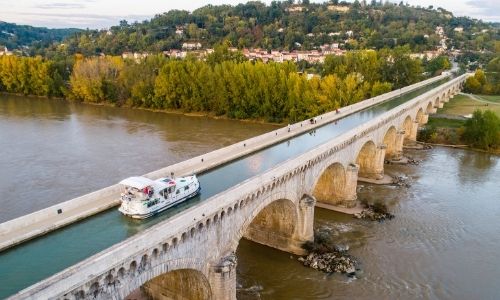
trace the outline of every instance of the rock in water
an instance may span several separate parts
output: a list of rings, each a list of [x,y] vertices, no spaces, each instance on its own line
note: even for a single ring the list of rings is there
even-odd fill
[[[335,272],[349,274],[354,277],[356,269],[356,261],[354,257],[350,256],[347,252],[349,245],[335,245],[328,234],[318,229],[315,233],[315,242],[305,244],[304,248],[310,252],[307,256],[298,258],[299,261],[303,263],[304,266],[310,267],[327,273],[331,273]]]
[[[412,187],[411,186],[409,182],[409,178],[408,177],[396,176],[394,177],[393,178],[393,182],[392,184],[396,186],[410,188],[408,187]]]
[[[354,217],[360,219],[366,219],[374,221],[379,221],[379,222],[383,221],[387,219],[389,220],[394,218],[394,215],[388,212],[387,208],[384,204],[380,203],[376,203],[372,205],[370,204],[365,204],[365,209],[360,213],[355,214]]]

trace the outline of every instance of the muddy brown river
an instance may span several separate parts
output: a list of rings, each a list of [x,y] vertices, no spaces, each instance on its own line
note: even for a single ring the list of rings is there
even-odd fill
[[[315,226],[329,230],[339,244],[350,246],[349,252],[361,262],[355,279],[339,274],[328,275],[302,266],[295,256],[243,240],[237,250],[239,299],[500,299],[500,254],[500,165],[498,156],[468,151],[436,148],[431,150],[406,152],[412,157],[423,161],[417,166],[386,166],[386,174],[406,176],[411,184],[410,188],[359,184],[358,193],[360,199],[385,202],[396,218],[380,223],[354,219],[349,216],[317,208],[315,214]],[[274,129],[271,125],[168,114],[145,111],[67,103],[63,101],[0,95],[0,193],[0,222],[28,213],[117,182],[125,177],[142,174]],[[0,273],[7,274],[8,270],[0,264]],[[16,274],[11,274],[6,277],[15,282]]]

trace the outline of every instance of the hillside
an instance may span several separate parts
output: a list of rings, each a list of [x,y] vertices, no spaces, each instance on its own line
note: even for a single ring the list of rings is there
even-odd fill
[[[50,45],[54,42],[59,42],[73,34],[80,31],[79,29],[50,29],[42,27],[36,27],[24,25],[19,25],[12,23],[8,23],[0,21],[0,46],[5,46],[10,50],[19,50],[21,49],[28,50],[26,47],[36,46],[34,47],[46,47]]]
[[[357,2],[349,3],[333,1],[317,4],[305,0],[296,5],[293,1],[273,2],[269,5],[254,1],[234,6],[226,5],[207,5],[191,12],[175,10],[160,14],[149,20],[139,23],[129,24],[125,21],[107,30],[87,30],[67,38],[64,47],[54,44],[51,48],[39,50],[62,52],[66,54],[81,53],[85,55],[106,54],[117,55],[127,51],[139,51],[157,52],[173,49],[181,49],[183,43],[192,42],[200,43],[204,48],[211,47],[228,39],[232,45],[240,48],[249,47],[259,47],[264,49],[307,50],[317,48],[321,45],[335,43],[345,49],[356,49],[393,47],[408,44],[414,52],[436,49],[445,42],[448,49],[457,48],[468,50],[494,50],[494,40],[498,40],[498,31],[492,24],[463,17],[455,17],[452,13],[441,8],[423,8],[404,5],[384,4],[373,1],[369,5]]]

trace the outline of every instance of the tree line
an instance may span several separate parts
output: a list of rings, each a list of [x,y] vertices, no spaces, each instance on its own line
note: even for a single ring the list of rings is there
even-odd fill
[[[107,102],[138,107],[166,110],[179,110],[189,112],[206,112],[238,119],[262,119],[273,122],[297,121],[363,100],[421,80],[422,67],[419,60],[409,59],[407,48],[379,51],[368,50],[352,52],[342,57],[329,57],[321,77],[298,73],[295,63],[268,63],[244,61],[240,54],[228,52],[226,47],[220,46],[204,61],[188,58],[184,60],[167,59],[161,56],[152,56],[140,61],[126,60],[116,57],[100,57],[81,59],[76,62],[70,80],[70,90],[68,97],[74,100],[88,102]]]
[[[477,69],[474,76],[468,77],[465,83],[464,87],[464,91],[468,93],[490,95],[500,95],[500,53],[498,56],[490,61],[486,67],[486,72],[481,69]]]
[[[493,49],[493,42],[498,39],[498,30],[490,24],[464,17],[455,17],[452,13],[441,8],[408,6],[401,3],[397,5],[388,1],[384,4],[374,1],[367,3],[356,1],[354,3],[331,1],[320,3],[285,1],[273,1],[268,5],[257,0],[234,6],[228,5],[208,5],[192,11],[173,10],[157,15],[152,19],[130,24],[124,20],[107,30],[86,30],[69,35],[62,44],[56,42],[48,47],[41,45],[31,49],[32,54],[43,54],[51,57],[55,51],[68,55],[79,53],[89,56],[103,54],[110,55],[118,55],[127,51],[156,53],[171,49],[181,49],[183,42],[198,41],[205,47],[212,47],[228,39],[234,47],[243,48],[258,47],[269,50],[273,49],[288,50],[306,50],[315,49],[324,44],[338,43],[346,49],[379,49],[407,45],[415,52],[434,49],[439,45],[442,38],[436,31],[436,26],[441,26],[448,38],[448,47],[473,50]],[[453,31],[457,27],[463,28],[463,32]]]
[[[63,96],[73,101],[93,103],[104,103],[162,110],[177,110],[187,112],[205,112],[240,119],[261,119],[273,122],[297,121],[369,98],[419,81],[423,70],[420,60],[411,59],[408,54],[409,48],[398,47],[392,50],[373,50],[353,51],[344,56],[329,56],[323,67],[321,76],[302,74],[294,63],[267,63],[246,61],[241,53],[228,51],[226,46],[220,46],[204,61],[189,57],[183,60],[171,59],[158,55],[139,60],[123,59],[119,57],[108,56],[85,58],[81,56],[74,57],[74,61],[53,61],[48,59],[10,56],[0,58],[0,91],[47,96]]]
[[[63,96],[63,91],[64,81],[57,69],[57,65],[51,61],[37,57],[0,56],[0,91],[27,95],[46,96]]]

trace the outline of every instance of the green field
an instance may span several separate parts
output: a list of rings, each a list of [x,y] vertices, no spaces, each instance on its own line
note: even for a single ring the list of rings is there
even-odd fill
[[[471,114],[477,109],[484,110],[491,110],[497,114],[500,118],[500,96],[497,95],[493,96],[486,96],[482,95],[477,97],[485,101],[498,102],[498,104],[492,103],[487,103],[477,100],[465,95],[457,95],[447,103],[445,103],[443,108],[437,111],[438,114],[459,115],[461,116]]]
[[[486,101],[498,103],[500,104],[500,95],[476,95],[476,97],[480,98]]]
[[[464,125],[466,121],[462,120],[458,120],[442,118],[434,118],[430,117],[427,126],[443,127],[452,128],[458,128]]]

